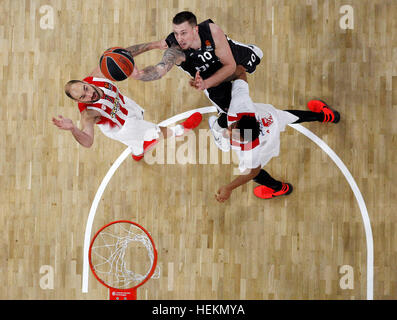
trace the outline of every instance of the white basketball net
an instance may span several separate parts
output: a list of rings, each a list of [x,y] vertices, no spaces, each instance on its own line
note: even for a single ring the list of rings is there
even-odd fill
[[[146,233],[141,229],[133,224],[129,223],[120,222],[111,225],[100,232],[92,245],[91,254],[91,261],[96,274],[104,282],[108,285],[114,288],[123,289],[130,288],[139,284],[147,277],[153,265],[154,255],[152,243]],[[157,266],[151,278],[160,278],[160,268]],[[142,252],[145,247],[146,253]]]

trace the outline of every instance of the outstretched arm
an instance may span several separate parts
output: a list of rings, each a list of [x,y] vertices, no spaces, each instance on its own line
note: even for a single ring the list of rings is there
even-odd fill
[[[94,139],[94,124],[98,121],[98,117],[90,116],[87,111],[82,111],[81,123],[82,129],[80,129],[73,123],[71,119],[65,118],[59,114],[59,119],[55,118],[52,118],[53,123],[60,129],[70,131],[78,143],[87,148],[89,148],[92,146]]]
[[[165,40],[164,39],[158,41],[140,44],[129,46],[131,47],[126,48],[131,54],[134,57],[140,54],[150,50],[157,49],[167,49],[168,47]]]
[[[140,71],[136,79],[143,81],[150,81],[157,80],[164,76],[175,64],[179,64],[185,61],[185,55],[179,47],[180,46],[173,46],[165,50],[162,60],[158,64],[154,66],[150,66],[146,67]]]
[[[166,41],[164,39],[162,40],[152,42],[133,45],[125,49],[130,52],[133,57],[150,50],[157,49],[163,49],[163,50],[168,48]],[[99,66],[97,66],[89,75],[89,76],[101,78],[106,78],[102,73]],[[138,70],[135,66],[134,71],[135,71],[132,77],[135,78],[138,71]]]

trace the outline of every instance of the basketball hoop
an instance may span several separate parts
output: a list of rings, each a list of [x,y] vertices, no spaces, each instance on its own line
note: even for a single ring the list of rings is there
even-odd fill
[[[103,285],[109,288],[109,300],[137,300],[137,289],[145,283],[151,278],[160,278],[160,269],[156,268],[157,262],[157,253],[154,242],[148,231],[135,222],[124,220],[112,222],[104,226],[96,233],[91,242],[89,250],[89,261],[90,267],[96,279]]]

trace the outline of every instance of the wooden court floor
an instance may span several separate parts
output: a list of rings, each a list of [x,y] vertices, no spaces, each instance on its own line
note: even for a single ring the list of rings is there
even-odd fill
[[[88,293],[82,293],[84,234],[89,210],[100,183],[112,164],[127,147],[106,137],[96,128],[94,147],[86,149],[77,144],[69,132],[59,131],[51,122],[52,117],[60,114],[76,122],[80,119],[77,107],[63,92],[63,86],[69,79],[82,79],[95,67],[102,52],[111,46],[125,46],[162,39],[172,31],[171,20],[178,11],[189,10],[194,12],[200,22],[211,17],[231,39],[248,44],[254,43],[264,51],[264,57],[256,72],[248,77],[253,101],[273,104],[277,108],[305,109],[307,101],[313,98],[324,99],[342,114],[338,125],[314,123],[302,124],[324,141],[346,165],[361,192],[369,216],[373,242],[373,299],[397,299],[397,191],[396,187],[397,145],[397,2],[393,0],[179,0],[136,1],[128,0],[0,0],[0,187],[0,240],[0,299],[107,299],[107,290],[90,275]],[[125,159],[109,182],[98,207],[93,225],[93,232],[112,220],[128,219],[143,225],[151,232],[159,253],[160,278],[151,280],[138,291],[138,299],[367,299],[367,254],[369,249],[361,211],[350,184],[335,164],[316,144],[289,126],[282,135],[280,156],[271,160],[266,169],[276,178],[294,184],[294,192],[287,197],[266,201],[255,199],[252,182],[234,191],[230,200],[222,204],[215,201],[214,195],[217,188],[233,179],[234,164],[202,164],[194,154],[186,164],[151,164]],[[189,88],[187,74],[175,68],[160,80],[146,83],[130,80],[119,83],[120,90],[146,109],[146,120],[158,123],[182,112],[211,105],[204,94]],[[143,54],[135,59],[138,66],[154,64],[161,60],[162,52],[157,50]],[[352,25],[347,30],[345,15],[353,13]],[[176,147],[186,144],[189,138],[196,139],[193,132],[184,140],[176,142]],[[198,129],[208,129],[207,114]],[[208,138],[207,152],[213,142]]]

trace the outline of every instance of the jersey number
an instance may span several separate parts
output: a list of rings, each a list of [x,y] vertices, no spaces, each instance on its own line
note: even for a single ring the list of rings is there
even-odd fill
[[[251,59],[247,64],[252,67],[252,65],[256,60],[256,55],[255,54],[251,54]]]
[[[209,69],[209,64],[207,63],[206,62],[211,60],[213,57],[211,53],[207,51],[202,55],[200,53],[198,56],[205,64],[199,67],[195,67],[197,71],[203,72],[207,70],[208,67]]]

